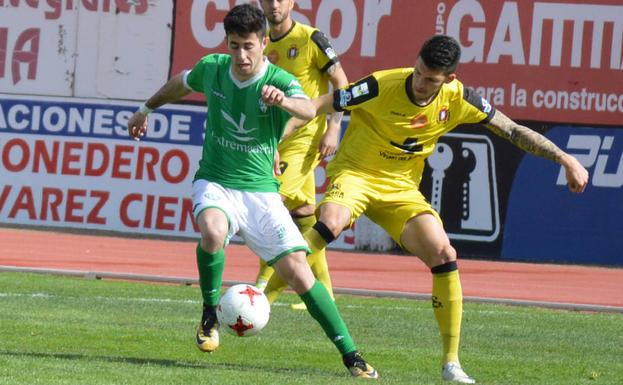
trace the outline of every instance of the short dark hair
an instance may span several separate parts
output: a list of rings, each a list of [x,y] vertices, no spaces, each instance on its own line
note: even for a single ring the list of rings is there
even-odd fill
[[[235,34],[242,36],[246,36],[252,33],[256,33],[261,38],[265,37],[267,28],[266,19],[262,10],[248,3],[247,3],[233,7],[224,18],[224,26],[226,35]]]
[[[456,69],[460,59],[461,51],[459,43],[452,37],[445,35],[435,35],[427,40],[422,46],[419,55],[427,67],[437,70],[443,70],[445,74],[452,74]]]

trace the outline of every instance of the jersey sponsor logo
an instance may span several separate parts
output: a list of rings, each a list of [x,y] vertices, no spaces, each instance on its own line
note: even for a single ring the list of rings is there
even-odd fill
[[[415,129],[419,129],[427,126],[429,121],[428,122],[428,117],[424,114],[419,114],[414,117],[411,120],[410,124],[411,128]]]
[[[258,129],[256,128],[252,128],[246,129],[244,126],[246,118],[246,114],[242,113],[238,122],[235,121],[226,111],[222,111],[222,115],[226,121],[230,123],[232,128],[229,133],[232,137],[240,141],[245,142],[252,141],[254,137],[247,135]]]

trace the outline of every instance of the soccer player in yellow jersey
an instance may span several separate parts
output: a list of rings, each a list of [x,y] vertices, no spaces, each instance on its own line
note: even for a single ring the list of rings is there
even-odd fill
[[[425,158],[431,154],[439,137],[463,123],[480,123],[526,152],[557,162],[565,168],[569,189],[573,192],[583,192],[588,180],[588,172],[574,157],[564,152],[542,135],[513,121],[457,80],[455,72],[460,56],[460,46],[456,40],[447,36],[437,35],[426,41],[420,51],[414,68],[400,68],[376,72],[342,89],[324,95],[313,100],[320,114],[347,110],[352,112],[349,126],[334,159],[330,162],[327,172],[331,179],[330,187],[319,205],[319,219],[313,228],[303,234],[313,250],[322,249],[364,213],[373,221],[383,227],[404,250],[419,257],[432,271],[432,303],[443,344],[442,379],[464,383],[476,383],[461,367],[458,355],[462,310],[462,292],[457,265],[457,253],[451,245],[438,214],[425,199],[418,189],[423,170]]]
[[[335,89],[347,86],[348,81],[336,54],[325,35],[317,29],[294,21],[291,15],[295,0],[261,0],[261,4],[270,26],[269,34],[270,40],[264,52],[272,63],[296,76],[307,95],[314,98],[328,92],[330,82]],[[280,156],[280,192],[290,213],[298,227],[303,232],[312,227],[316,221],[315,215],[316,191],[314,171],[323,157],[333,155],[336,149],[341,128],[342,112],[335,112],[328,118],[323,114],[308,122],[280,143],[278,149]],[[308,261],[316,278],[332,293],[332,285],[324,250],[310,256]],[[264,290],[271,304],[287,285],[276,274]],[[260,260],[260,270],[255,284],[262,289],[273,275],[273,269]],[[304,303],[293,304],[293,308],[304,309]]]

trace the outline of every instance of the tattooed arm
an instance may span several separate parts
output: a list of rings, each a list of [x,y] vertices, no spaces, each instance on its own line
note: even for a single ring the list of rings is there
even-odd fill
[[[565,168],[568,185],[570,191],[578,193],[583,192],[588,182],[588,172],[579,162],[576,158],[562,150],[547,138],[535,131],[527,127],[518,124],[498,110],[497,110],[487,126],[492,132],[503,138],[508,140],[516,146],[529,153],[547,159],[557,162]]]

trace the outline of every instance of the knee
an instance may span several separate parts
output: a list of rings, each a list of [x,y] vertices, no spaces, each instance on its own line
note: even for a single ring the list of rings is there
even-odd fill
[[[296,293],[301,294],[307,292],[313,286],[315,279],[307,262],[303,252],[295,252],[284,257],[274,265],[275,269],[284,282],[286,282]]]
[[[415,254],[430,268],[433,268],[437,266],[443,265],[447,263],[456,261],[457,257],[456,250],[448,243],[441,243],[443,244],[435,245],[427,249],[426,252],[420,252]]]
[[[222,248],[224,245],[227,234],[227,232],[217,228],[212,227],[208,227],[203,231],[202,231],[200,243],[203,250],[209,253],[214,253]]]
[[[289,212],[293,215],[300,216],[310,216],[315,214],[316,206],[313,204],[304,204],[293,209]]]
[[[331,234],[335,237],[339,236],[339,235],[344,228],[344,226],[340,221],[335,218],[320,218],[322,219],[317,222],[323,223],[327,229],[331,232]]]
[[[444,243],[435,248],[432,254],[429,259],[429,266],[432,267],[442,265],[447,263],[456,261],[457,257],[456,250],[448,243]]]

